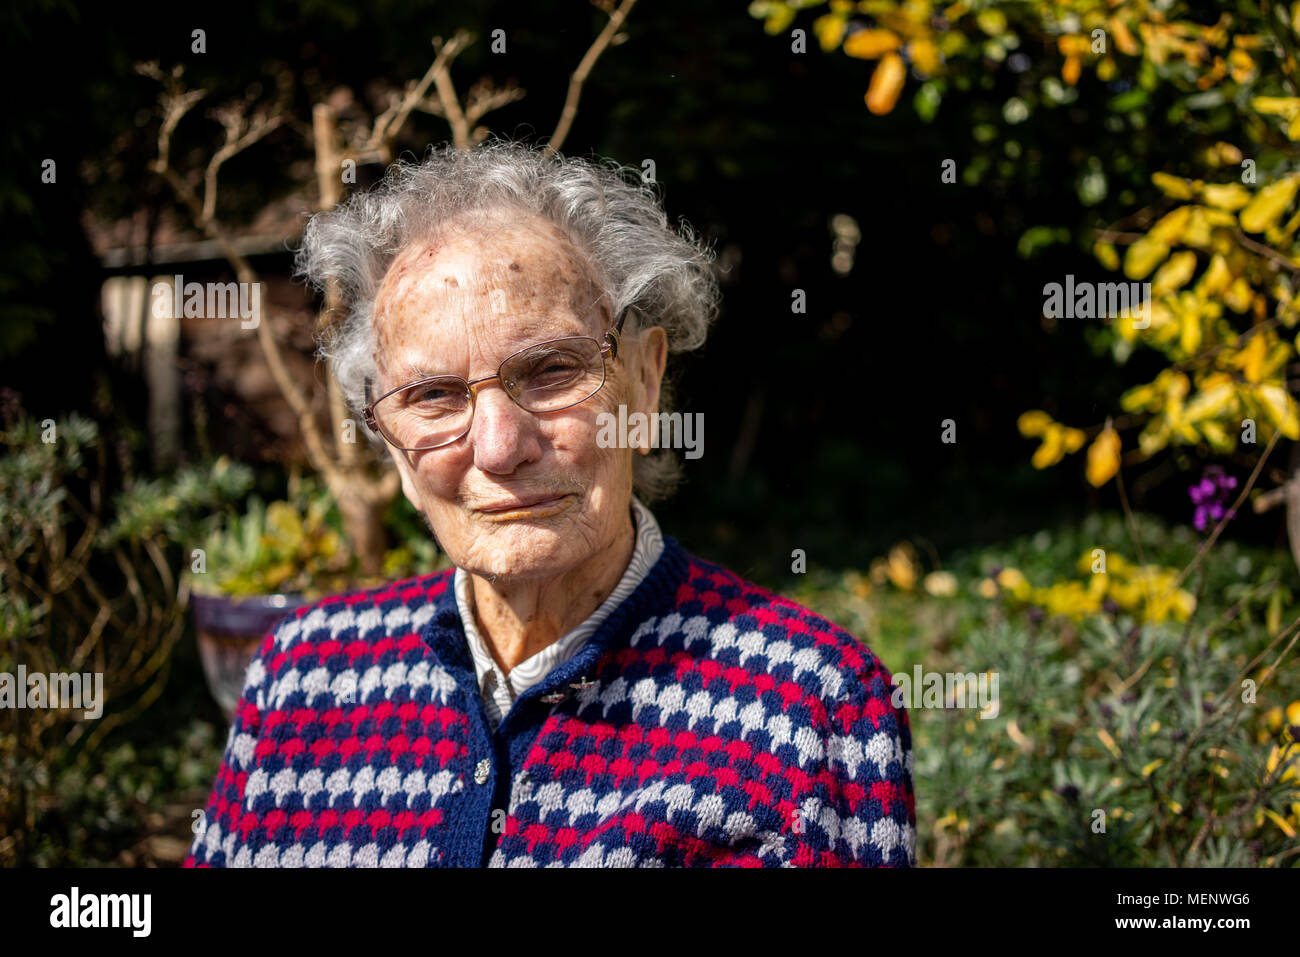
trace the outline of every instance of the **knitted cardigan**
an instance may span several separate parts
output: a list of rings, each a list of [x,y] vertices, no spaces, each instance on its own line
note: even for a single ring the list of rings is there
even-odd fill
[[[861,642],[819,616],[686,552],[666,535],[664,551],[648,575],[579,651],[518,698],[494,735],[490,732],[448,571],[315,602],[285,619],[264,640],[250,665],[213,790],[185,866],[914,866],[915,821],[910,730],[905,710],[892,704],[890,674]]]

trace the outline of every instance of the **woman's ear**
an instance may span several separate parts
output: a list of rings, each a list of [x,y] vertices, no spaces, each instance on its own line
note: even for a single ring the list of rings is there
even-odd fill
[[[667,352],[667,339],[666,332],[661,326],[655,326],[642,331],[638,351],[640,371],[640,384],[642,395],[642,411],[651,414],[658,412],[662,380],[666,368]]]

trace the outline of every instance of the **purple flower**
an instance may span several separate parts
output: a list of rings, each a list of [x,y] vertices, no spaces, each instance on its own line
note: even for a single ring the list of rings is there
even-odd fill
[[[1205,531],[1209,524],[1219,522],[1226,517],[1230,521],[1235,515],[1235,510],[1226,507],[1232,491],[1238,486],[1237,478],[1225,474],[1220,466],[1207,466],[1202,477],[1196,484],[1188,487],[1188,494],[1195,506],[1194,517],[1194,525],[1198,531]]]

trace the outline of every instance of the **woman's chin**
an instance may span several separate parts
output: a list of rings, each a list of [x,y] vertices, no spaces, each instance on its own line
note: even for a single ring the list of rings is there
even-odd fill
[[[451,556],[457,565],[480,576],[527,579],[552,577],[568,570],[581,556],[574,554],[575,546],[583,541],[582,537],[564,533],[564,529],[530,521],[523,520],[506,523],[494,523],[485,528],[480,527],[465,552],[464,561],[456,561],[456,555]]]

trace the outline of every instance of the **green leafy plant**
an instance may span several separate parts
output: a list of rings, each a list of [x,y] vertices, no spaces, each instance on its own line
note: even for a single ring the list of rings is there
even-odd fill
[[[298,482],[287,500],[267,502],[253,495],[242,513],[221,520],[204,540],[205,573],[191,575],[196,590],[233,596],[285,593],[313,597],[426,573],[446,565],[428,531],[408,521],[389,521],[401,537],[401,544],[385,553],[380,576],[361,575],[360,562],[348,549],[339,510],[327,490],[311,479]],[[397,505],[393,511],[400,516],[403,510]]]
[[[1135,515],[1093,515],[1077,525],[1049,530],[954,557],[949,567],[924,573],[917,549],[901,544],[868,573],[810,568],[792,590],[795,597],[863,637],[896,676],[923,672],[999,676],[997,713],[986,718],[948,698],[907,709],[913,740],[919,859],[923,864],[949,866],[1294,866],[1300,859],[1300,671],[1295,667],[1297,575],[1284,554],[1223,542],[1185,578],[1194,600],[1183,617],[1138,596],[1129,602],[1117,589],[1132,585],[1137,568],[1090,576],[1105,587],[1094,606],[1059,600],[1078,584],[1080,556],[1104,546],[1111,562],[1132,533],[1141,542],[1142,567],[1160,574],[1194,562],[1202,543],[1191,529]],[[1156,598],[1179,592],[1165,581]]]
[[[62,783],[69,768],[93,765],[108,735],[131,724],[155,703],[167,682],[173,649],[185,628],[188,591],[177,575],[184,543],[198,537],[231,495],[244,491],[252,479],[247,469],[225,462],[188,468],[170,478],[144,479],[135,476],[130,458],[93,420],[75,414],[59,420],[38,420],[24,414],[12,392],[0,398],[0,672],[99,675],[101,716],[87,718],[85,708],[55,706],[6,709],[0,722],[0,865],[80,863],[66,820],[55,811],[66,804]],[[120,473],[110,468],[108,449],[118,447]],[[99,826],[80,818],[75,827],[85,832]]]

